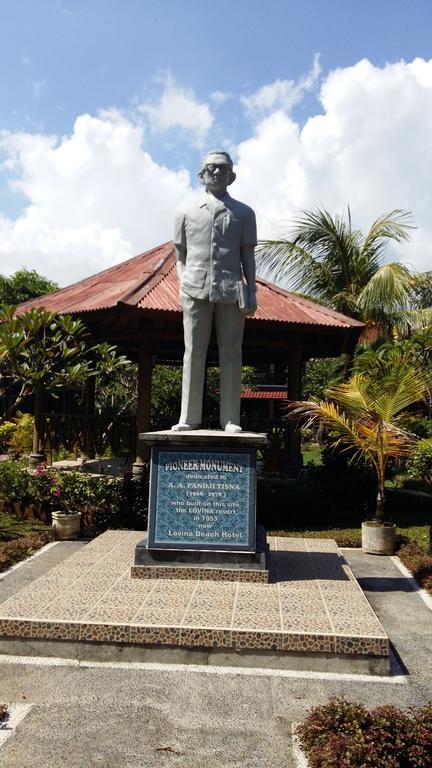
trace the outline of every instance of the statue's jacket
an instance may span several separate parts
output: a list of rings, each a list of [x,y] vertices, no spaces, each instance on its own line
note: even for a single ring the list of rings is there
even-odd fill
[[[176,216],[174,242],[180,254],[185,258],[181,284],[182,291],[193,298],[206,299],[212,302],[233,303],[237,300],[236,283],[242,279],[244,273],[247,277],[247,264],[243,263],[246,258],[251,258],[250,251],[244,250],[246,246],[256,246],[257,239],[255,213],[250,207],[234,199],[227,192],[220,200],[206,193],[202,198],[179,209]]]

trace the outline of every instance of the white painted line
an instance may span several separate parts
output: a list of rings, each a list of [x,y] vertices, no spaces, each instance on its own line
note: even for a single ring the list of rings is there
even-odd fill
[[[45,552],[49,549],[62,542],[56,541],[53,542],[50,542],[42,547],[42,548],[32,555],[18,562],[5,571],[0,573],[0,581],[13,572],[29,562],[35,559]]]
[[[264,677],[298,679],[309,679],[327,681],[367,682],[383,684],[398,685],[408,684],[407,675],[396,675],[392,676],[314,671],[286,670],[282,669],[238,667],[158,662],[111,662],[88,660],[69,659],[54,657],[21,656],[17,655],[0,654],[0,664],[15,664],[27,666],[50,667],[95,668],[108,669],[188,673],[206,675]]]
[[[432,596],[425,590],[421,588],[414,576],[409,570],[401,561],[398,556],[392,556],[391,559],[401,572],[411,583],[413,590],[424,602],[431,611],[432,609]]]
[[[12,735],[17,727],[28,713],[33,705],[31,704],[18,703],[7,705],[9,714],[6,720],[2,721],[0,724],[0,747],[4,744],[7,739]]]
[[[308,760],[300,745],[299,740],[295,733],[295,730],[298,723],[292,723],[292,752],[295,763],[298,768],[311,768]]]

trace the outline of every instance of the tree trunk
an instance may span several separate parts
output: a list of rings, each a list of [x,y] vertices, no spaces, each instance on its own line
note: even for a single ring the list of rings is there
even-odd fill
[[[385,498],[383,493],[378,492],[376,504],[375,514],[375,518],[374,518],[377,523],[384,523],[385,519]]]

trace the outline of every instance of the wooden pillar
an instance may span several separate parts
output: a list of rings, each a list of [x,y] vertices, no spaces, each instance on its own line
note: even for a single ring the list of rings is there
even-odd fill
[[[95,459],[95,448],[93,431],[95,427],[94,419],[95,411],[95,388],[96,384],[94,375],[87,378],[85,383],[84,394],[84,414],[85,418],[83,436],[83,459]]]
[[[139,439],[139,434],[150,430],[151,383],[152,365],[152,352],[150,342],[145,341],[141,343],[138,353],[138,371],[137,394],[137,438],[136,457],[133,466],[133,474],[138,476],[143,474],[145,465],[149,458],[149,447],[143,444]]]
[[[302,460],[300,440],[300,431],[297,425],[293,422],[289,422],[287,428],[286,460],[287,464],[286,470],[288,474],[296,474],[302,465]],[[290,350],[288,357],[287,393],[289,400],[301,400],[301,349],[297,347]]]
[[[40,386],[36,386],[34,397],[34,416],[33,443],[32,452],[29,458],[29,467],[35,467],[40,464],[46,462],[46,456],[43,452],[42,439],[42,423],[43,401],[43,390]]]

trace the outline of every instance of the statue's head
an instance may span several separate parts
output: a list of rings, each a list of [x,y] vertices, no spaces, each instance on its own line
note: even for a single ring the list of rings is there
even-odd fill
[[[201,164],[201,168],[198,177],[208,190],[212,192],[219,192],[226,191],[227,186],[234,182],[236,175],[233,170],[233,162],[229,154],[222,150],[216,149],[208,152],[204,157]]]

